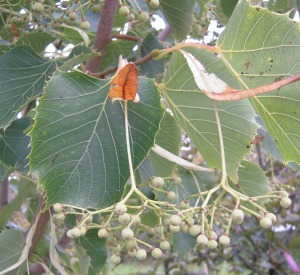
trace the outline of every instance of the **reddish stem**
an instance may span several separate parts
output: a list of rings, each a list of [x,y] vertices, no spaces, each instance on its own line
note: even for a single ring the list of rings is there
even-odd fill
[[[98,56],[91,59],[87,61],[86,66],[86,70],[90,72],[96,72],[100,65],[103,58],[103,52],[104,54],[105,52],[107,47],[111,40],[112,30],[116,12],[118,5],[118,0],[105,0],[103,9],[101,15],[100,22],[99,22],[94,42],[93,47],[97,52],[101,52],[102,54],[101,56]]]

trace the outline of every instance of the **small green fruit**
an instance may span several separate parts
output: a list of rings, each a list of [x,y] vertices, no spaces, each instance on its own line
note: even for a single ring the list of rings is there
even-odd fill
[[[133,238],[134,234],[134,233],[130,228],[126,228],[121,231],[121,236],[122,234],[123,239],[128,240]]]
[[[189,232],[191,236],[195,236],[199,235],[201,231],[201,227],[198,225],[193,225],[189,228]]]
[[[213,239],[209,239],[207,245],[208,248],[211,249],[215,249],[218,245],[217,241]]]
[[[71,230],[71,235],[72,233],[73,238],[77,238],[81,236],[81,230],[78,228],[76,227]]]
[[[29,36],[30,32],[29,31],[25,29],[25,30],[22,31],[22,35],[25,36]]]
[[[217,239],[217,235],[215,231],[211,230],[209,236],[210,238],[216,240]]]
[[[223,235],[219,238],[220,245],[221,243],[224,247],[225,246],[229,245],[230,241],[230,238],[225,234]]]
[[[153,258],[158,259],[162,256],[162,250],[158,248],[156,248],[152,250],[151,254]]]
[[[5,29],[10,30],[12,29],[12,25],[10,23],[6,23],[5,25]]]
[[[73,237],[72,233],[72,229],[71,229],[67,231],[67,237],[72,239]]]
[[[62,1],[61,3],[61,7],[64,8],[68,8],[69,4],[69,2],[67,1]]]
[[[281,197],[287,197],[290,195],[285,191],[280,191],[279,194]]]
[[[197,243],[202,246],[203,246],[207,245],[208,241],[208,239],[203,232],[202,234],[200,234],[197,238]]]
[[[112,251],[115,253],[120,252],[121,248],[120,244],[116,243],[112,246]]]
[[[80,28],[84,30],[89,30],[90,28],[90,23],[89,22],[85,20],[84,22],[84,20],[80,22]]]
[[[161,235],[164,230],[164,227],[159,224],[154,227],[154,232],[159,235]]]
[[[125,204],[117,204],[115,207],[114,212],[118,215],[122,215],[126,213],[127,212],[127,208]]]
[[[107,238],[109,234],[109,232],[105,229],[103,228],[99,230],[98,233],[98,237],[101,238]]]
[[[285,208],[289,208],[290,207],[292,202],[290,201],[292,200],[287,197],[283,197],[280,201],[280,203],[281,207]]]
[[[160,242],[160,249],[161,249],[165,251],[171,250],[170,249],[171,247],[169,242],[166,240],[164,240]]]
[[[150,2],[150,6],[153,8],[157,8],[159,5],[159,0],[151,0]]]
[[[44,31],[44,26],[42,25],[38,25],[37,30],[37,31],[42,32]]]
[[[127,20],[130,22],[134,20],[135,18],[134,14],[130,13],[127,17]]]
[[[231,215],[234,222],[238,224],[241,224],[242,223],[244,218],[244,214],[242,210],[240,209],[234,209],[234,210]]]
[[[160,177],[155,177],[151,180],[151,184],[155,187],[158,188],[162,188],[164,185],[164,179]]]
[[[180,203],[180,207],[183,209],[188,209],[189,207],[189,202],[185,200]]]
[[[12,23],[17,23],[19,20],[20,19],[16,16],[13,16],[10,21]]]
[[[128,250],[135,249],[137,247],[137,243],[135,239],[131,239],[127,241],[126,244],[126,249]]]
[[[36,3],[32,5],[32,10],[37,13],[42,13],[44,11],[44,7],[42,3],[38,2],[36,2]]]
[[[135,257],[137,252],[136,249],[130,249],[128,252],[128,256],[131,257]]]
[[[119,216],[118,218],[118,222],[121,224],[126,225],[128,225],[131,219],[129,214],[128,213],[124,213],[124,214]]]
[[[176,197],[176,193],[172,191],[166,193],[167,198],[169,201],[173,201]]]
[[[72,21],[76,21],[77,19],[77,13],[73,11],[74,12],[70,12],[69,17],[70,20]]]
[[[264,229],[268,229],[272,227],[272,223],[271,219],[267,218],[268,217],[264,217],[260,219],[260,223],[261,227],[266,228]]]
[[[182,181],[181,177],[179,177],[177,176],[173,178],[173,180],[174,184],[179,185],[183,182]]]
[[[182,222],[180,226],[182,232],[187,233],[189,232],[189,228],[190,228],[188,224],[184,222]]]
[[[85,235],[87,231],[85,226],[82,226],[81,228],[80,226],[81,236],[84,236]]]
[[[122,16],[128,16],[130,13],[130,11],[128,7],[126,6],[121,6],[119,10],[119,14]]]
[[[170,219],[171,224],[175,226],[179,226],[180,225],[182,221],[180,217],[176,215],[172,215]]]
[[[64,221],[65,219],[65,215],[62,211],[61,213],[57,213],[55,216],[55,219],[59,221]]]
[[[171,223],[170,218],[166,218],[165,220],[164,218],[164,222],[163,220],[164,225],[169,226]]]
[[[149,21],[149,16],[147,12],[141,12],[139,15],[139,20],[143,22],[145,22]]]
[[[83,218],[84,220],[87,216],[89,217],[88,218],[85,222],[87,223],[85,224],[89,224],[93,222],[93,216],[91,216],[93,215],[89,216],[88,215],[90,214],[86,214]]]
[[[145,260],[147,256],[147,252],[143,249],[138,249],[136,253],[136,255],[135,255],[138,260]]]
[[[59,203],[55,203],[53,206],[53,208],[54,212],[59,213],[61,213],[63,209],[63,205]]]
[[[111,262],[114,264],[119,264],[121,262],[121,258],[119,254],[113,254],[111,257]]]
[[[140,216],[135,215],[131,215],[131,219],[133,227],[134,226],[136,226],[141,224],[141,220]]]
[[[101,9],[102,11],[102,6],[100,4],[96,4],[91,7],[91,11],[95,13],[100,13]]]
[[[277,219],[275,215],[273,213],[269,213],[265,216],[270,219],[271,219],[271,220],[273,224],[276,223]]]
[[[171,223],[170,227],[170,231],[174,233],[178,233],[180,230],[180,226],[178,225],[172,225]]]

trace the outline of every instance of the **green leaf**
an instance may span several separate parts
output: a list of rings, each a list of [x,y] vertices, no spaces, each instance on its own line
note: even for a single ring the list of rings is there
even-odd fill
[[[0,129],[0,161],[6,164],[7,167],[12,167],[19,171],[28,172],[28,160],[26,159],[29,154],[30,150],[29,145],[30,138],[26,135],[26,131],[31,124],[31,118],[20,118],[22,119],[15,120],[6,130]]]
[[[139,66],[140,72],[142,74],[150,78],[154,78],[155,77],[163,74],[164,70],[164,64],[163,60],[153,61],[155,60],[151,60],[149,61],[144,63]],[[143,57],[150,53],[151,51],[156,49],[160,50],[164,48],[163,47],[152,33],[150,33],[144,38],[142,43],[141,46],[141,57]]]
[[[159,130],[155,138],[155,143],[172,153],[178,156],[181,142],[181,132],[174,118],[167,111],[164,117],[161,122]],[[167,177],[172,175],[175,168],[176,164],[165,159],[159,156],[154,152],[150,151],[148,156],[152,166],[154,173],[154,175],[162,177]]]
[[[241,192],[251,197],[253,196],[257,196],[262,195],[268,193],[269,190],[268,185],[268,181],[262,169],[256,164],[255,163],[243,160],[239,169],[238,173],[239,181],[238,181]]]
[[[89,275],[95,274],[99,274],[99,272],[103,267],[105,264],[107,256],[106,244],[106,240],[104,239],[99,238],[97,234],[98,230],[99,229],[92,229],[88,230],[85,236],[79,238],[77,242],[86,252],[87,254],[90,258],[90,266],[88,272]]]
[[[7,128],[15,118],[18,112],[23,108],[34,98],[40,94],[48,77],[55,69],[55,60],[47,60],[40,57],[28,46],[17,46],[0,57],[0,103],[1,101],[0,110],[0,128]]]
[[[39,101],[34,127],[30,134],[32,138],[31,142],[32,150],[30,157],[31,170],[38,175],[39,179],[47,194],[47,207],[57,202],[75,205],[87,208],[100,208],[113,204],[120,199],[125,184],[129,178],[129,169],[125,137],[124,112],[124,103],[118,100],[113,104],[108,98],[109,80],[96,79],[79,72],[75,71],[71,73],[65,73],[51,79],[47,87],[44,95]],[[133,165],[135,170],[146,156],[154,143],[154,139],[164,112],[160,102],[160,96],[152,80],[141,77],[139,81],[139,94],[141,99],[140,103],[128,102],[128,111],[131,140]]]
[[[172,236],[173,248],[174,250],[178,255],[181,259],[188,256],[187,254],[195,247],[197,238],[188,234],[181,232],[177,232],[179,233],[173,233]]]
[[[33,196],[37,193],[37,189],[35,184],[31,181],[28,180],[24,178],[21,178],[17,183],[18,192],[15,198],[8,204],[4,206],[0,212],[0,228],[4,228],[7,223],[12,216],[15,211],[19,210],[21,206],[24,202],[27,199]],[[15,180],[10,180],[13,181]]]
[[[69,70],[73,69],[75,65],[82,63],[93,57],[99,56],[99,53],[94,51],[93,53],[90,48],[83,46],[79,45],[79,46],[74,47],[71,52],[67,59],[63,62],[63,65],[62,65],[54,72],[52,76],[56,76],[62,72],[66,72]]]
[[[103,57],[99,71],[100,70],[102,70],[113,67],[118,65],[118,60],[120,55],[122,55],[124,59],[125,58],[129,58],[130,54],[131,54],[133,49],[137,44],[137,42],[127,40],[123,40],[119,39],[110,43]]]
[[[233,11],[235,7],[238,2],[238,0],[220,0],[220,4],[221,8],[224,13],[228,18],[231,17]]]
[[[85,249],[84,249],[80,246],[78,246],[77,249],[76,249],[79,262],[80,268],[80,273],[83,275],[89,274],[88,273],[88,271],[90,266],[90,262],[91,260],[87,253]]]
[[[193,19],[193,10],[195,2],[194,0],[160,0],[160,7],[163,13],[171,27],[173,32],[178,40],[182,40],[186,38],[186,35],[190,32]]]
[[[2,181],[8,177],[9,177],[12,172],[14,172],[15,168],[11,167],[7,165],[1,161],[0,162],[0,181]]]
[[[173,113],[175,118],[184,131],[187,133],[210,167],[221,168],[221,157],[218,133],[215,114],[213,106],[213,101],[210,99],[198,89],[191,71],[183,55],[179,53],[174,53],[171,59],[169,69],[166,73],[164,84],[165,88],[163,93]],[[217,106],[221,123],[223,137],[225,150],[226,164],[228,174],[236,183],[237,179],[237,172],[239,165],[245,154],[250,153],[251,147],[251,143],[255,136],[257,125],[254,120],[255,113],[251,105],[248,100],[242,100],[230,102],[218,102]],[[202,63],[205,68],[209,73],[213,72],[217,77],[227,81],[225,82],[232,86],[239,86],[238,82],[232,76],[220,59],[216,57],[212,54],[197,48],[185,48],[185,51],[189,52]]]
[[[28,45],[35,51],[33,52],[39,53],[44,51],[46,47],[56,39],[55,37],[46,32],[33,32],[28,35],[23,37],[16,42],[16,45],[22,46],[23,45]]]
[[[274,13],[259,7],[251,7],[248,2],[241,1],[237,6],[226,28],[220,36],[217,45],[220,51],[220,56],[222,60],[240,83],[244,89],[252,88],[275,82],[282,78],[300,73],[299,67],[300,55],[300,32],[299,23],[289,19],[287,14],[282,15]],[[300,132],[299,123],[300,117],[299,106],[300,94],[298,91],[300,87],[300,82],[296,82],[285,86],[275,91],[258,96],[252,97],[250,100],[256,111],[263,121],[286,162],[294,161],[300,163]]]
[[[24,247],[25,243],[22,232],[17,230],[11,229],[7,229],[9,230],[3,230],[0,234],[0,274],[2,269],[3,270],[4,270],[18,261],[20,257]],[[23,275],[26,271],[26,262],[23,263],[23,264],[14,270],[4,274],[15,275]]]

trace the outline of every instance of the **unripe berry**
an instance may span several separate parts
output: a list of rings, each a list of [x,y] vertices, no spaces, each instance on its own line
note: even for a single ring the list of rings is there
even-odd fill
[[[163,220],[164,225],[169,226],[171,223],[170,218],[166,218],[165,220],[164,218],[164,222]]]
[[[150,6],[153,8],[157,8],[159,5],[159,0],[151,0],[150,2]]]
[[[71,235],[72,233],[73,238],[77,238],[81,236],[81,230],[78,228],[76,227],[71,230]]]
[[[32,9],[34,12],[41,13],[44,11],[44,7],[42,3],[38,2],[36,2],[36,3],[32,5]]]
[[[127,20],[130,22],[134,20],[135,18],[134,14],[130,13],[127,17]]]
[[[158,259],[162,256],[162,252],[161,249],[157,248],[156,248],[152,250],[151,254],[153,258]]]
[[[241,224],[242,223],[244,218],[244,214],[242,210],[240,209],[234,209],[234,210],[231,215],[234,222],[238,224]]]
[[[84,30],[86,30],[90,29],[90,23],[88,21],[84,20],[83,19],[80,23],[80,28]]]
[[[172,215],[170,219],[171,224],[175,226],[176,226],[180,225],[182,221],[180,217],[176,215]]]
[[[121,258],[119,254],[113,254],[111,257],[111,262],[114,264],[119,264],[121,262]]]
[[[184,222],[182,222],[180,226],[182,232],[187,233],[189,232],[189,225]]]
[[[130,215],[127,213],[124,214],[119,216],[118,219],[119,223],[122,224],[126,225],[129,224],[130,220]]]
[[[27,30],[23,30],[22,33],[23,36],[27,36],[31,33]]]
[[[162,188],[164,185],[164,179],[160,177],[155,177],[151,180],[151,184],[155,187],[158,188]]]
[[[109,234],[109,232],[105,229],[103,228],[99,230],[98,233],[98,237],[101,238],[107,238]]]
[[[62,1],[61,4],[62,9],[63,8],[67,8],[69,6],[69,2],[67,1]]]
[[[170,250],[170,243],[166,240],[164,240],[160,242],[160,249],[164,250],[165,251]]]
[[[271,220],[273,224],[276,223],[277,219],[275,215],[273,213],[269,213],[265,216],[270,219],[271,219]]]
[[[230,241],[230,238],[225,234],[223,235],[219,238],[220,245],[221,243],[224,247],[225,246],[229,245]]]
[[[119,252],[121,249],[121,248],[120,244],[116,243],[112,246],[112,251],[115,253]]]
[[[126,228],[122,230],[121,233],[121,234],[123,238],[124,239],[128,240],[133,238],[134,234],[134,233],[130,228]]]
[[[203,246],[207,245],[208,241],[208,238],[204,235],[206,234],[201,233],[203,234],[200,234],[197,238],[197,242],[198,244]]]
[[[96,4],[91,7],[92,12],[97,13],[99,13],[101,11],[102,7],[100,4]]]
[[[174,233],[178,233],[180,230],[180,226],[178,225],[172,225],[171,223],[170,227],[170,231]]]
[[[145,260],[147,256],[147,252],[143,249],[138,249],[136,253],[136,258],[139,260]]]
[[[86,219],[86,224],[89,224],[93,222],[93,216],[89,216],[87,220]],[[85,214],[84,218],[88,217],[86,215]],[[87,213],[87,215],[88,215],[88,214]]]
[[[131,216],[131,220],[133,221],[132,224],[134,226],[140,225],[141,224],[141,220],[140,216],[132,215]]]
[[[266,228],[264,229],[268,229],[272,226],[272,222],[271,219],[267,218],[268,217],[264,217],[260,219],[260,223],[261,227]]]
[[[20,19],[16,16],[13,16],[10,21],[12,23],[17,23],[19,20]]]
[[[176,193],[172,191],[166,193],[167,198],[169,201],[173,201],[176,197]]]
[[[10,23],[6,23],[4,27],[6,28],[4,29],[11,30],[12,29],[12,25]]]
[[[115,207],[114,212],[118,215],[122,215],[126,213],[127,212],[127,208],[125,204],[117,204]]]
[[[60,29],[62,27],[60,23],[56,22],[54,25],[55,30],[56,29]]]
[[[182,181],[181,177],[179,177],[177,176],[173,178],[173,180],[174,184],[179,185],[183,182]]]
[[[55,219],[59,221],[64,221],[65,217],[65,215],[62,211],[61,213],[58,213],[55,215]]]
[[[209,239],[207,245],[208,248],[211,249],[215,249],[218,245],[217,241],[213,239]]]
[[[127,241],[126,244],[126,249],[128,250],[135,249],[137,247],[137,243],[135,239],[131,239]]]
[[[61,213],[63,209],[63,205],[59,203],[55,203],[53,206],[53,208],[54,212],[59,213]]]
[[[73,11],[74,12],[70,12],[69,17],[70,20],[75,21],[77,20],[77,13]]]
[[[68,230],[67,233],[67,237],[72,238],[73,238],[72,232],[72,228],[71,230]]]
[[[290,195],[285,191],[280,191],[279,194],[281,197],[287,197]]]
[[[189,202],[184,200],[184,202],[183,200],[180,204],[180,207],[183,209],[188,209],[189,207]]]
[[[42,32],[44,31],[44,26],[42,25],[38,25],[37,30],[37,31]]]
[[[137,256],[136,255],[136,251],[137,253],[136,249],[132,249],[128,251],[128,256],[133,257]]]
[[[121,6],[119,10],[119,14],[122,16],[128,16],[130,12],[129,8],[126,6]]]
[[[81,228],[80,226],[81,236],[84,236],[85,235],[87,231],[85,226],[82,226]]]
[[[280,203],[281,207],[285,208],[289,208],[290,207],[292,202],[290,201],[292,200],[287,197],[283,197],[280,201]]]
[[[147,22],[149,20],[149,16],[147,12],[141,12],[139,15],[139,20],[143,22]]]
[[[217,235],[215,231],[211,230],[209,236],[210,238],[216,240],[218,236]]]
[[[201,231],[201,227],[198,225],[193,225],[189,228],[189,232],[191,236],[195,236],[199,235]]]

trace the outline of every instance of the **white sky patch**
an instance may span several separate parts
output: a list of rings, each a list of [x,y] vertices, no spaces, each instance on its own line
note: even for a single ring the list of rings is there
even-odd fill
[[[63,52],[63,56],[67,57],[71,52],[74,47],[74,45],[73,44],[69,44],[63,49],[62,54]]]
[[[217,26],[217,21],[215,20],[211,20],[210,24],[208,28],[208,32],[206,36],[204,36],[204,43],[206,44],[212,41],[214,35],[213,33],[215,32],[219,34],[225,29],[225,27],[219,28]]]
[[[151,20],[151,26],[157,30],[161,30],[165,28],[166,26],[166,25],[163,19],[158,15],[154,14],[151,18],[155,20]]]

